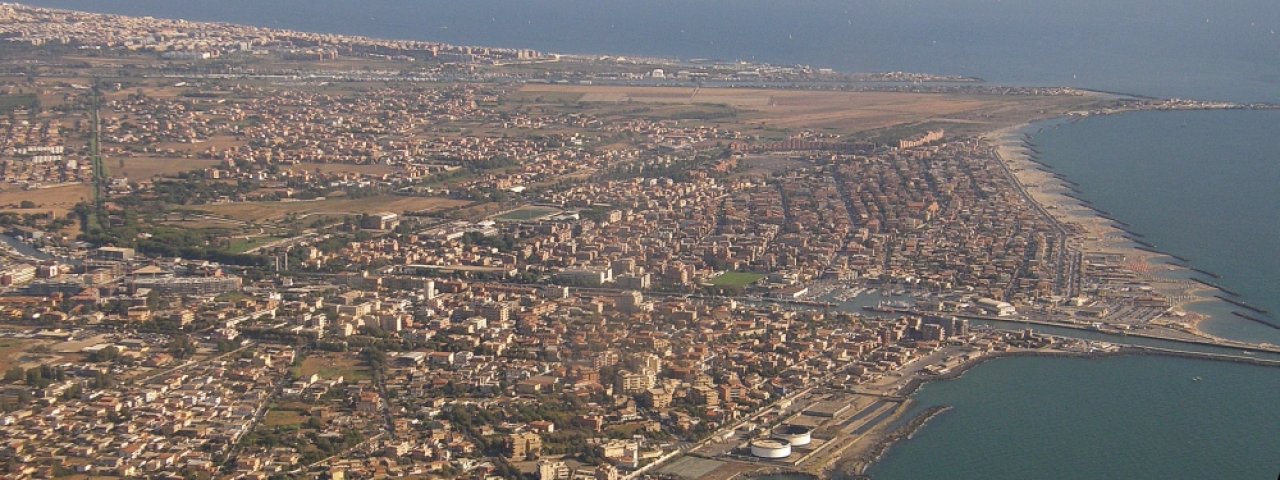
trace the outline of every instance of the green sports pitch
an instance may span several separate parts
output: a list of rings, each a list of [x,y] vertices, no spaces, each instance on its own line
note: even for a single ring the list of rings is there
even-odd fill
[[[752,284],[767,276],[766,275],[746,272],[726,272],[710,280],[710,284],[714,286],[733,287],[744,287]]]

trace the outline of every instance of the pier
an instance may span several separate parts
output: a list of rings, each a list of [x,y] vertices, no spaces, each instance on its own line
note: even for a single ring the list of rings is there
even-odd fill
[[[1016,323],[1100,333],[1102,334],[1170,342],[1178,344],[1196,345],[1221,349],[1230,349],[1251,352],[1271,354],[1280,354],[1280,347],[1273,346],[1266,344],[1249,344],[1230,342],[1170,337],[1139,332],[1112,332],[1096,329],[1091,326],[1087,325],[1013,317],[1003,317],[960,312],[925,311],[907,308],[883,307],[868,306],[863,308],[872,311],[920,316],[933,315],[953,316],[966,319],[1008,323]],[[1125,342],[1123,337],[1106,340],[1114,344],[1141,346],[1133,343]]]
[[[1138,238],[1134,236],[1130,233],[1126,232],[1127,234],[1123,237],[1139,245],[1154,249],[1156,248],[1154,244]]]

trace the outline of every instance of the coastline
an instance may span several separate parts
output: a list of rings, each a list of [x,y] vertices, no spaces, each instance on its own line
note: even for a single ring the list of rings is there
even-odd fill
[[[1095,207],[1081,195],[1075,182],[1034,158],[1034,147],[1025,135],[1034,127],[1075,120],[1080,117],[1070,115],[1042,119],[998,129],[979,136],[987,143],[1025,197],[1065,232],[1068,244],[1082,252],[1094,252],[1124,256],[1124,266],[1169,300],[1170,310],[1178,315],[1172,319],[1168,314],[1150,325],[1159,329],[1146,333],[1132,332],[1138,336],[1161,339],[1179,339],[1225,346],[1239,346],[1247,343],[1218,337],[1200,330],[1199,324],[1210,317],[1188,309],[1193,304],[1226,301],[1218,296],[1231,293],[1210,282],[1198,279],[1193,274],[1208,275],[1216,281],[1218,277],[1188,264],[1174,253],[1159,251],[1144,240],[1142,234],[1130,231],[1124,222]],[[941,375],[913,378],[895,393],[908,399],[897,412],[886,420],[886,425],[900,422],[909,411],[913,395],[926,384],[960,378],[969,370],[994,359],[1023,357],[1104,358],[1127,356],[1156,356],[1189,358],[1277,367],[1277,363],[1235,357],[1200,354],[1138,346],[1125,346],[1116,351],[1098,352],[1034,351],[993,352],[964,363]],[[866,471],[902,441],[910,439],[930,421],[951,408],[946,406],[935,406],[918,413],[894,429],[877,432],[866,447],[834,461],[824,469],[824,478],[847,479],[867,479]],[[1136,108],[1104,113],[1108,115],[1145,110]],[[1046,321],[1045,324],[1081,328],[1074,324]],[[1177,272],[1185,278],[1177,278],[1169,274]]]
[[[956,366],[944,374],[913,378],[895,393],[908,399],[894,414],[885,420],[886,426],[898,422],[911,410],[914,394],[921,388],[931,383],[959,379],[972,369],[998,359],[1025,358],[1059,358],[1100,359],[1135,356],[1187,358],[1205,361],[1226,362],[1280,368],[1280,363],[1250,359],[1175,351],[1135,346],[1126,346],[1114,351],[1077,352],[1054,350],[1026,350],[990,352]],[[933,419],[951,409],[951,406],[939,405],[921,411],[896,429],[877,432],[868,445],[859,451],[835,460],[825,468],[823,478],[845,480],[873,478],[865,473],[874,464],[882,460],[894,446],[911,439]]]
[[[1004,128],[982,136],[993,148],[996,158],[1002,163],[1024,195],[1055,222],[1067,231],[1067,243],[1078,251],[1123,256],[1123,266],[1168,300],[1175,319],[1165,315],[1150,325],[1163,329],[1162,333],[1180,337],[1186,335],[1207,341],[1236,343],[1230,340],[1211,335],[1199,329],[1199,324],[1209,317],[1189,310],[1192,304],[1219,301],[1214,295],[1219,289],[1193,279],[1197,271],[1191,266],[1165,260],[1179,258],[1172,254],[1151,248],[1138,233],[1127,231],[1127,225],[1098,209],[1079,195],[1075,183],[1033,158],[1033,151],[1024,134],[1036,124],[1063,121],[1066,117]],[[1174,271],[1188,278],[1173,278]]]

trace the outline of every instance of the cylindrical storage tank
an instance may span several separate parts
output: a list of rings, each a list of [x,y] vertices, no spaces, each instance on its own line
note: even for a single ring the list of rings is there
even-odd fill
[[[791,444],[784,440],[774,439],[758,439],[751,442],[750,447],[752,455],[759,458],[772,459],[779,459],[787,457],[792,453]]]
[[[791,446],[804,446],[811,443],[811,428],[798,425],[785,425],[775,430],[773,436],[777,439],[786,440]]]

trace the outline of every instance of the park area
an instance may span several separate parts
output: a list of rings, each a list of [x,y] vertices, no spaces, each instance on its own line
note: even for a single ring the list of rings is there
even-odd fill
[[[304,359],[302,363],[292,368],[296,378],[308,377],[314,374],[319,376],[321,380],[332,380],[340,377],[346,382],[354,382],[372,379],[372,369],[354,353],[340,352],[324,352],[310,355]]]
[[[710,285],[720,287],[745,287],[755,283],[760,280],[766,277],[766,275],[747,272],[726,272],[710,280]]]

